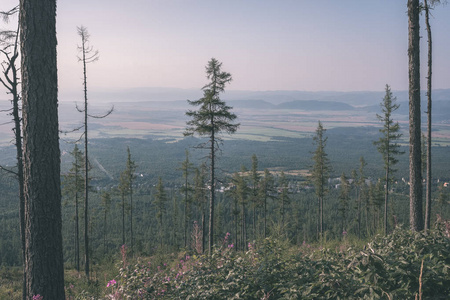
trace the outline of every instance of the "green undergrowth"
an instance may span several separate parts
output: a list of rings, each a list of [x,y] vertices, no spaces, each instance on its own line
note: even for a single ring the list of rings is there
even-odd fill
[[[0,299],[18,299],[22,297],[22,287],[21,283],[22,277],[22,268],[18,267],[0,267]]]
[[[125,258],[120,264],[118,275],[108,282],[105,299],[413,299],[420,296],[424,299],[447,299],[450,294],[450,240],[448,235],[449,223],[437,223],[437,228],[427,234],[398,229],[386,237],[379,236],[362,248],[345,247],[345,241],[340,247],[322,248],[305,244],[294,250],[286,242],[273,239],[266,239],[250,245],[245,253],[236,252],[225,240],[220,246],[215,248],[211,256],[180,255],[177,260],[155,265],[151,260],[138,260],[135,264],[127,263]]]
[[[399,228],[386,237],[379,235],[370,242],[363,245],[355,242],[346,237],[340,242],[329,241],[318,245],[305,244],[295,247],[285,240],[269,238],[249,244],[245,252],[235,251],[233,245],[228,242],[227,237],[215,248],[210,256],[184,252],[157,255],[144,258],[130,258],[126,246],[121,248],[121,259],[109,259],[94,268],[89,283],[78,273],[72,270],[66,270],[66,299],[285,299],[416,299],[447,299],[450,294],[450,222],[438,222],[429,234],[413,232]],[[20,296],[20,268],[14,269],[0,269],[1,280],[0,299],[15,299]]]

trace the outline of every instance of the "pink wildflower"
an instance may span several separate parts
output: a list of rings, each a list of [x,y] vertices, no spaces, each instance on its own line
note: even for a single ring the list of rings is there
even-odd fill
[[[43,296],[42,296],[39,294],[33,296],[33,300],[43,300]]]
[[[110,280],[107,285],[107,287],[114,286],[117,282],[113,279],[114,280]]]

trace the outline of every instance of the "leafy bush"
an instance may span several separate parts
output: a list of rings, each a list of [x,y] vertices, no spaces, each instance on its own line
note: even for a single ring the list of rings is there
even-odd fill
[[[390,235],[386,237],[379,236],[361,250],[348,248],[344,252],[340,249],[319,249],[312,251],[310,246],[304,245],[294,255],[284,242],[271,239],[265,239],[255,244],[249,244],[247,253],[237,253],[225,240],[220,247],[216,247],[210,256],[192,256],[184,255],[175,262],[158,266],[152,266],[151,262],[139,262],[135,264],[127,264],[125,256],[120,267],[119,275],[109,283],[107,299],[413,299],[420,293],[424,299],[447,299],[450,294],[450,241],[443,223],[439,223],[436,229],[426,234],[397,229]]]

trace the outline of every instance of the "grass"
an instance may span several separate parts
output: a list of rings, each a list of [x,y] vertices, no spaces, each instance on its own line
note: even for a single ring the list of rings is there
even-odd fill
[[[0,268],[0,299],[21,299],[22,295],[22,286],[21,282],[22,278],[22,267],[4,267],[4,266]]]

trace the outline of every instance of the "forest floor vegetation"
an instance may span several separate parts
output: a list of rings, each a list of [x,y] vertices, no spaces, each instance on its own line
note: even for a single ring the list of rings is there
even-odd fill
[[[228,235],[215,247],[211,255],[202,255],[189,251],[166,254],[161,253],[151,257],[131,258],[128,252],[127,246],[122,246],[120,256],[108,260],[94,268],[92,279],[89,283],[74,270],[66,270],[66,299],[446,299],[450,293],[450,222],[438,220],[434,229],[427,233],[410,231],[399,227],[387,236],[377,236],[370,242],[363,245],[344,235],[340,242],[333,241],[309,245],[305,243],[299,246],[293,246],[287,240],[268,238],[246,245],[246,251],[236,251],[235,245],[228,241]],[[0,299],[20,299],[20,268],[1,268]]]

